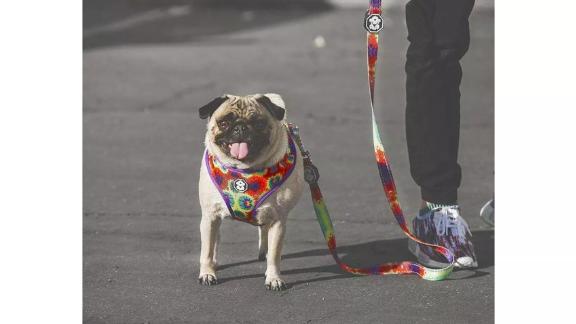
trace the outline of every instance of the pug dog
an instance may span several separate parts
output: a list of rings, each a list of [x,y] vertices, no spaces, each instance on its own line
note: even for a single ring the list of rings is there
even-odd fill
[[[228,167],[244,170],[258,170],[274,166],[285,157],[290,148],[287,127],[285,103],[280,95],[271,93],[244,96],[226,95],[216,98],[199,109],[200,118],[208,119],[205,140],[206,152]],[[265,288],[278,291],[288,288],[281,276],[280,267],[281,254],[288,215],[301,196],[304,183],[303,165],[301,152],[296,148],[295,167],[279,188],[257,206],[255,220],[258,226],[259,236],[258,260],[267,260],[267,268],[265,274]],[[200,226],[201,245],[199,283],[203,285],[217,285],[217,251],[220,238],[219,230],[222,220],[232,216],[219,190],[210,176],[203,160],[200,172],[199,183],[199,198],[202,214]],[[238,221],[238,226],[248,226]]]

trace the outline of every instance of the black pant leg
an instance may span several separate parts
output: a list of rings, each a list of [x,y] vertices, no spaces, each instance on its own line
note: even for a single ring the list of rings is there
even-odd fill
[[[468,19],[475,0],[411,0],[406,7],[406,19],[410,44],[407,52],[406,71],[407,75],[406,88],[407,93],[406,124],[407,140],[411,174],[415,181],[421,188],[422,200],[443,204],[457,204],[457,190],[461,181],[461,168],[457,161],[458,157],[460,119],[460,93],[459,89],[462,73],[459,61],[467,51],[469,44],[469,34]]]

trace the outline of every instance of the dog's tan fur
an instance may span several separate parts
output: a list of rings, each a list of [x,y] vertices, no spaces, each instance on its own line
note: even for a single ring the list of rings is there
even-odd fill
[[[288,135],[286,129],[286,116],[280,121],[276,119],[255,100],[263,95],[238,96],[227,95],[229,99],[220,105],[208,122],[205,143],[207,150],[225,164],[234,166],[238,168],[260,168],[274,165],[284,156],[288,148]],[[257,214],[258,223],[267,225],[259,226],[259,260],[266,258],[267,262],[265,285],[271,290],[283,290],[286,286],[280,275],[280,264],[282,246],[285,233],[288,213],[296,204],[302,193],[304,181],[302,156],[297,149],[296,167],[290,176],[275,193],[268,197],[258,209]],[[247,117],[251,114],[261,114],[265,116],[272,127],[269,144],[252,162],[245,162],[237,160],[225,154],[213,141],[218,132],[217,120],[219,116],[227,114],[232,111],[237,115]],[[217,253],[218,243],[220,238],[219,229],[222,219],[231,216],[219,192],[212,182],[207,172],[205,163],[202,163],[199,184],[199,194],[202,216],[200,227],[202,244],[200,258],[200,270],[199,279],[202,284],[216,284]],[[278,94],[265,94],[273,103],[285,109],[285,103]],[[237,226],[248,226],[239,222]]]

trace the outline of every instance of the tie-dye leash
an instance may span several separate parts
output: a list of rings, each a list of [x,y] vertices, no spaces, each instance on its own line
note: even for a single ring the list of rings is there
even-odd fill
[[[417,263],[407,261],[392,263],[387,263],[370,267],[360,268],[353,267],[341,261],[337,253],[334,230],[332,222],[318,183],[319,175],[317,168],[312,163],[309,152],[305,150],[299,135],[298,127],[292,124],[287,125],[303,156],[305,179],[309,185],[315,212],[330,251],[335,261],[343,270],[353,274],[362,275],[414,274],[416,274],[424,279],[434,281],[443,280],[452,272],[454,265],[454,255],[450,250],[444,247],[427,243],[420,240],[412,234],[408,227],[398,200],[396,188],[391,169],[383,147],[379,133],[374,111],[374,98],[375,76],[378,47],[378,32],[382,29],[381,0],[370,0],[370,7],[365,18],[365,27],[367,31],[367,42],[368,74],[372,120],[373,140],[376,160],[383,188],[393,214],[404,233],[411,239],[421,244],[433,247],[435,251],[441,254],[448,260],[449,266],[439,269],[433,269],[425,267]]]

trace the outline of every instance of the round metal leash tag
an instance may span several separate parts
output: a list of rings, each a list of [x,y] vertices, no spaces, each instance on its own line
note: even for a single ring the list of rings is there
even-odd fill
[[[312,184],[317,183],[318,179],[319,179],[319,173],[317,168],[313,165],[309,163],[305,163],[304,168],[304,178],[307,183]]]
[[[365,18],[364,26],[367,31],[371,33],[377,33],[383,29],[383,18],[378,14],[369,14],[369,12],[367,12]]]

